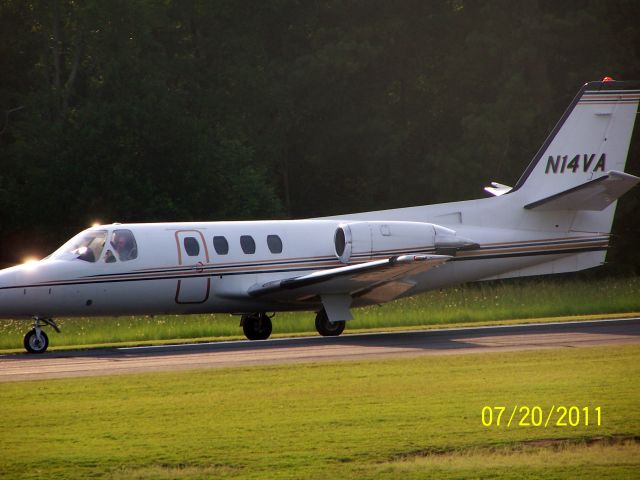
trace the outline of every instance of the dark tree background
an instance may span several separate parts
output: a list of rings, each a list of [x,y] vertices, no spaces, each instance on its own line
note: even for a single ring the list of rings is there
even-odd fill
[[[525,0],[399,0],[250,1],[234,0],[84,0],[0,0],[0,263],[15,263],[28,254],[43,255],[95,220],[106,222],[280,218],[314,216],[475,198],[483,195],[482,187],[492,180],[513,185],[582,83],[609,75],[617,79],[640,79],[640,3],[636,0]],[[639,274],[640,187],[620,201],[612,255],[617,271]],[[638,134],[634,135],[627,171],[640,175]]]

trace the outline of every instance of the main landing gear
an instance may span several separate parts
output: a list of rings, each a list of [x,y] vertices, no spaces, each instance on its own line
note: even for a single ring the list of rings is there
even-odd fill
[[[250,340],[264,340],[268,339],[272,332],[272,326],[271,317],[262,311],[255,313],[242,315],[240,323],[243,329],[245,336]],[[323,309],[317,313],[315,321],[315,326],[318,333],[323,336],[338,336],[342,334],[345,328],[346,321],[342,321],[330,322],[326,311]]]
[[[338,336],[342,334],[345,328],[346,321],[339,321],[333,322],[329,321],[328,316],[324,308],[317,313],[315,321],[315,326],[318,333],[323,336]]]
[[[48,349],[49,342],[47,334],[42,330],[43,324],[51,326],[56,332],[60,333],[60,330],[56,323],[51,319],[34,317],[33,329],[28,332],[24,337],[23,344],[28,353],[43,353]]]
[[[240,324],[243,328],[245,336],[250,340],[264,340],[268,339],[272,331],[272,324],[271,319],[264,311],[259,313],[242,315]]]

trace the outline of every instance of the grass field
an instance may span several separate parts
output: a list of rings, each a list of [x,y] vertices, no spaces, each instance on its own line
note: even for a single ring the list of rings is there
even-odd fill
[[[48,478],[183,479],[210,478],[495,478],[638,478],[640,470],[640,345],[413,358],[379,361],[310,364],[86,378],[0,384],[2,427],[0,431],[0,477],[8,479]],[[566,427],[506,427],[483,427],[480,417],[483,406],[539,405],[546,413],[552,406],[601,407],[601,425]],[[622,441],[589,443],[584,438],[623,435]],[[570,441],[532,443],[535,439],[566,439]]]
[[[636,277],[624,278],[584,279],[572,277],[564,278],[527,279],[516,281],[479,283],[435,291],[383,305],[354,310],[355,320],[349,322],[348,330],[469,323],[502,320],[609,313],[640,312],[640,279]],[[50,333],[51,347],[73,346],[175,339],[213,339],[221,337],[242,337],[238,316],[210,314],[206,315],[140,317],[57,319],[62,329],[62,334]],[[279,313],[274,320],[274,334],[314,333],[314,313]],[[22,349],[22,338],[30,326],[23,320],[0,320],[0,349]]]

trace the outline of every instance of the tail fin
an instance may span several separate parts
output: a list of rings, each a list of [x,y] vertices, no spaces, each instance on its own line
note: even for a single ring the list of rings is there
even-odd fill
[[[624,172],[626,161],[640,96],[640,82],[602,81],[588,83],[583,86],[517,183],[512,191],[523,190],[531,202],[556,194],[602,176],[612,170]]]
[[[517,268],[485,279],[570,272],[598,266],[604,263],[617,200],[623,194],[639,182],[640,178],[624,173],[640,97],[640,82],[622,82],[605,79],[601,82],[589,82],[582,87],[513,189],[499,184],[486,188],[488,192],[501,198],[496,205],[506,205],[506,211],[518,217],[507,217],[509,222],[519,219],[518,228],[538,231],[553,232],[553,239],[573,246],[563,251],[553,251],[562,255],[551,255],[539,263]]]
[[[615,200],[621,195],[636,184],[639,178],[623,174],[640,99],[640,82],[604,81],[585,83],[530,164],[525,172],[510,193],[517,191],[526,209],[551,210],[578,210],[571,230],[609,232],[615,209]]]

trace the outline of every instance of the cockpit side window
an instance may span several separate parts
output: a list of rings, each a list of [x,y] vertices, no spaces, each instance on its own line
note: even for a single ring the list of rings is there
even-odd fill
[[[111,236],[110,244],[115,253],[119,261],[129,261],[137,258],[138,254],[137,245],[134,235],[129,229],[115,229]],[[106,259],[107,262],[111,263],[115,260]]]

